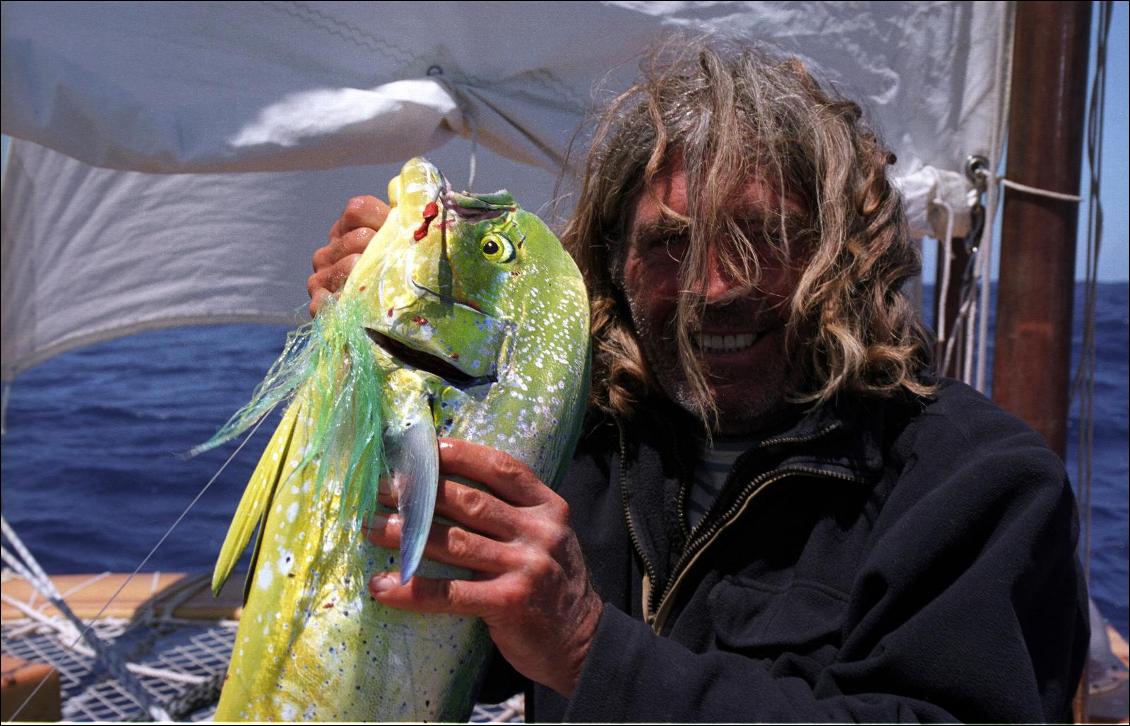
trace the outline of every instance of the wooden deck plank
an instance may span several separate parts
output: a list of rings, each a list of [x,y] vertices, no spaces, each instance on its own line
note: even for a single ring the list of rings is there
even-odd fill
[[[164,614],[170,603],[181,602],[172,610],[175,617],[206,620],[238,619],[242,606],[243,575],[234,573],[217,598],[213,598],[210,591],[210,577],[206,575],[189,575],[185,573],[142,573],[130,579],[128,573],[103,573],[98,575],[54,575],[50,578],[75,614],[84,619],[103,617],[131,618],[143,607],[153,607],[158,614]],[[3,594],[47,616],[58,615],[57,609],[48,602],[23,578],[15,576],[0,583]],[[5,621],[27,617],[20,609],[5,602],[0,604],[0,619]],[[112,596],[114,601],[106,606]]]

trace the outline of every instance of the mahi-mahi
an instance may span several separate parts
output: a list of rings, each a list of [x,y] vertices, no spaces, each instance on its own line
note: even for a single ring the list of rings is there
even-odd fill
[[[589,371],[588,300],[579,270],[543,221],[519,206],[509,193],[457,193],[430,162],[413,158],[389,184],[390,213],[349,276],[338,299],[325,304],[313,322],[294,334],[250,402],[202,450],[237,436],[281,402],[287,407],[242,497],[216,566],[212,589],[218,593],[258,526],[245,603],[216,720],[423,720],[466,721],[491,644],[485,626],[475,618],[418,614],[387,608],[369,597],[366,580],[376,571],[399,570],[402,582],[417,573],[431,577],[467,577],[470,573],[421,559],[434,510],[438,476],[437,436],[461,438],[500,449],[523,462],[551,487],[559,480],[576,444],[587,395]],[[379,548],[366,541],[362,524],[375,511],[378,482],[382,479],[397,489],[404,538],[399,552]]]

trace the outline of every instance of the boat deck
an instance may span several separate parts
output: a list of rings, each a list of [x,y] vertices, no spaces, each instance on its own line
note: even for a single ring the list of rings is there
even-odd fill
[[[50,578],[74,613],[123,659],[151,701],[160,706],[176,721],[206,721],[212,718],[229,661],[242,606],[243,575],[234,575],[215,599],[210,593],[210,576],[179,573],[144,573],[131,578],[125,573],[104,573],[96,575],[57,575]],[[3,654],[3,696],[0,719],[27,721],[132,721],[152,719],[141,702],[96,660],[80,632],[23,578],[4,571],[0,607]],[[524,709],[520,697],[498,705],[477,705],[471,719],[473,723],[521,721]]]

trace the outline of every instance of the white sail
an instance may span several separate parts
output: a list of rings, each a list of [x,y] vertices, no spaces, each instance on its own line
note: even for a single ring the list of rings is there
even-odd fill
[[[673,28],[723,32],[763,40],[811,62],[847,95],[863,100],[899,159],[894,175],[903,184],[918,235],[939,224],[931,209],[939,194],[956,209],[964,207],[963,163],[971,154],[1000,158],[1012,13],[1009,3],[737,3],[718,2],[492,3],[21,3],[2,5],[2,131],[13,136],[3,189],[3,377],[6,381],[45,358],[73,347],[149,328],[190,323],[292,320],[303,305],[310,256],[349,195],[385,192],[378,186],[405,158],[425,152],[446,169],[468,169],[473,137],[478,144],[476,188],[507,186],[531,209],[550,201],[572,136],[588,112],[634,77],[637,57],[649,42]]]

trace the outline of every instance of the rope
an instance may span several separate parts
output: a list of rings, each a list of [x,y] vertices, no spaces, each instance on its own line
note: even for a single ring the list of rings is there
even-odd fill
[[[981,310],[987,312],[978,319],[976,339],[976,349],[977,368],[974,386],[980,393],[987,394],[988,326],[991,297],[991,277],[994,248],[993,230],[1001,196],[1000,189],[992,180],[992,172],[1002,164],[1007,123],[994,125],[990,145],[989,163],[984,170],[985,211],[979,244],[979,260],[975,276],[979,289],[979,301]],[[1002,42],[998,44],[998,52],[995,64],[1000,92],[997,97],[998,106],[996,119],[1008,119],[1011,112],[1010,101],[1011,97],[1016,3],[1009,3],[1006,7],[1006,20],[1001,29]]]
[[[66,591],[61,593],[61,597],[65,599],[87,587],[92,585],[111,575],[110,571],[106,571],[93,576],[73,586]]]
[[[74,627],[79,634],[71,646],[84,638],[89,645],[94,656],[134,699],[156,720],[171,721],[171,716],[161,707],[153,703],[149,694],[129,670],[124,661],[95,634],[90,627],[75,615],[37,562],[7,522],[6,518],[0,515],[0,528],[20,558],[13,556],[7,548],[0,547],[0,556],[7,565],[16,571],[45,596]],[[11,716],[14,720],[46,681],[46,676]]]
[[[954,212],[952,206],[939,197],[934,199],[932,203],[937,205],[946,211],[947,215],[946,231],[939,243],[945,255],[941,288],[936,294],[937,302],[936,323],[937,331],[937,341],[940,346],[944,346],[946,341],[946,312],[945,305],[948,293],[954,256],[952,251],[954,224]]]
[[[1072,401],[1078,405],[1079,419],[1079,433],[1077,457],[1077,486],[1083,518],[1083,558],[1084,574],[1089,588],[1092,551],[1092,469],[1094,442],[1094,397],[1096,354],[1095,328],[1098,266],[1103,227],[1103,210],[1101,202],[1101,182],[1107,48],[1113,3],[1101,2],[1098,23],[1095,64],[1089,105],[1087,138],[1087,155],[1090,169],[1089,186],[1087,242],[1084,289],[1083,333],[1079,359],[1071,388]]]
[[[82,634],[69,620],[48,616],[20,601],[7,595],[0,594],[1,601],[17,609],[30,619],[57,632],[60,636],[59,643],[62,647],[89,658],[98,659],[98,653],[92,649],[81,644]],[[130,673],[176,682],[198,685],[209,682],[212,677],[188,674],[160,668],[125,662],[125,667]]]
[[[1023,184],[1002,177],[997,180],[1001,185],[1019,191],[1035,195],[1059,200],[1081,202],[1082,198],[1081,196],[1062,193],[1043,189]]]
[[[90,643],[107,669],[138,702],[157,720],[172,721],[168,713],[159,706],[151,705],[147,694],[114,652],[106,648],[93,632],[90,624],[83,623],[69,608],[48,577],[8,524],[6,519],[1,517],[3,532],[24,562],[17,561],[6,549],[0,549],[4,561],[47,597],[57,609],[81,629],[75,641],[84,638]],[[267,417],[265,414],[251,429],[243,440],[173,523],[136,568],[123,582],[91,620],[97,620],[139,572],[168,537],[254,435]],[[49,674],[41,680],[11,716],[14,720],[47,681]]]
[[[947,335],[944,319],[952,272],[953,211],[951,206],[937,201],[950,215],[950,222],[947,226],[946,235],[949,241],[943,274],[942,287],[938,295],[938,317],[940,321],[938,339],[941,361],[938,372],[945,376],[952,368],[960,368],[960,372],[955,370],[954,375],[972,385],[972,366],[974,358],[974,321],[979,310],[976,299],[976,293],[980,282],[978,274],[981,248],[976,242],[970,245],[968,241],[979,239],[982,235],[984,220],[983,209],[980,204],[980,193],[973,189],[969,196],[973,224],[966,238],[968,258],[961,276],[961,285],[953,328]],[[954,365],[954,355],[960,356],[960,365]],[[978,188],[985,188],[979,182]]]

